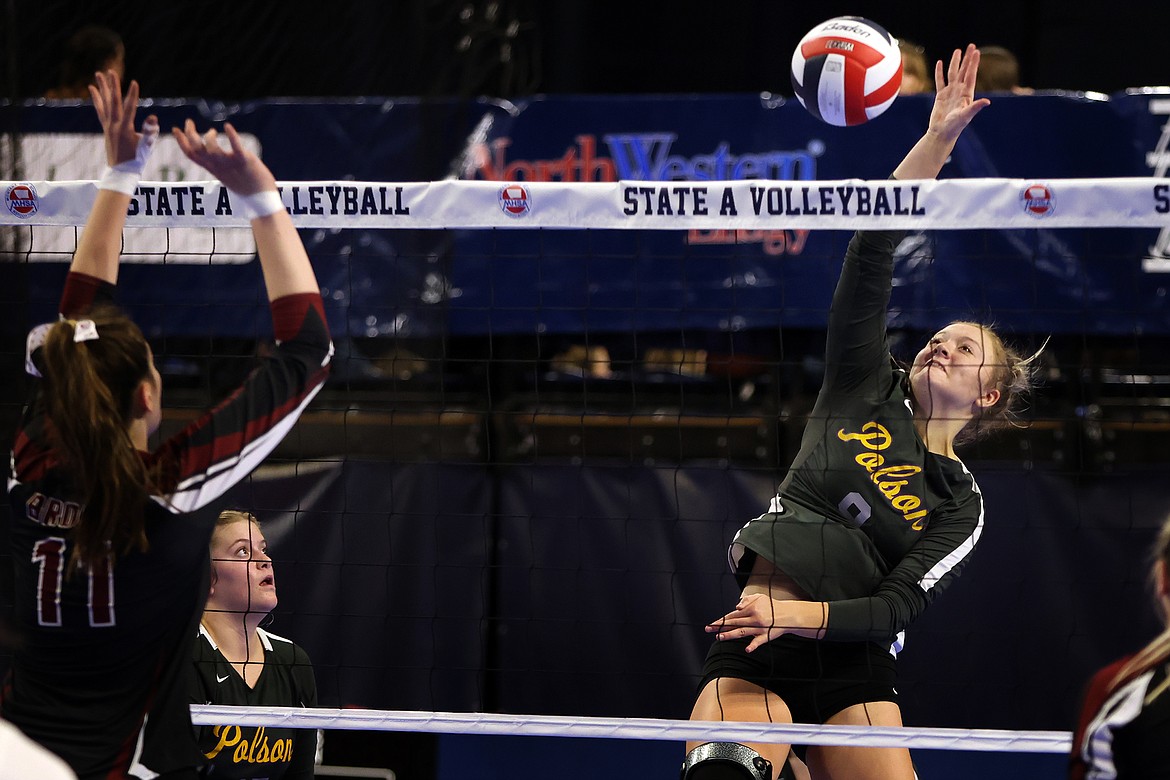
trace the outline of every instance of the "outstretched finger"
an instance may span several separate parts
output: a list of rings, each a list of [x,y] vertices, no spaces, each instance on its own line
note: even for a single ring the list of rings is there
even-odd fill
[[[963,113],[963,127],[969,124],[979,112],[991,104],[990,98],[982,98],[972,102],[962,109]]]
[[[104,97],[101,91],[96,84],[90,84],[88,87],[92,102],[100,122],[105,126],[105,110]]]
[[[208,154],[222,154],[223,151],[218,142],[218,132],[215,128],[211,128],[203,134],[200,139],[202,145]]]
[[[94,104],[100,120],[104,126],[108,124],[117,101],[116,94],[111,87],[109,74],[103,71],[97,71],[95,75],[94,85],[90,85],[91,95],[96,96]]]
[[[973,88],[975,83],[975,77],[980,59],[980,55],[979,51],[974,44],[969,44],[967,48],[965,56],[960,67],[959,76],[960,81],[967,87]]]
[[[114,71],[106,71],[96,74],[103,94],[106,120],[111,124],[121,123],[123,108],[120,79]]]
[[[231,123],[225,123],[224,131],[227,136],[232,153],[238,155],[242,155],[246,152],[241,139],[237,131]]]
[[[122,113],[123,119],[132,125],[135,117],[139,96],[139,86],[136,80],[132,80],[129,85],[126,95],[122,102]]]
[[[709,624],[705,628],[705,633],[714,633],[718,635],[722,638],[722,635],[739,629],[745,625],[743,621],[728,617],[724,617]]]
[[[708,627],[708,633],[716,633],[716,638],[721,640],[747,636],[749,632],[749,628],[739,624],[720,622],[718,625]]]
[[[749,613],[738,607],[727,613],[716,621],[713,624],[726,625],[730,624],[739,625],[743,623],[743,619],[749,617]]]
[[[171,133],[182,151],[186,154],[188,150],[189,144],[184,129],[177,126],[171,128]]]
[[[202,141],[195,128],[194,122],[190,119],[187,119],[182,128],[176,127],[172,128],[172,133],[185,155],[192,157],[202,150]]]
[[[948,83],[953,83],[959,78],[959,74],[962,62],[962,51],[959,49],[954,49],[948,68],[947,79]]]

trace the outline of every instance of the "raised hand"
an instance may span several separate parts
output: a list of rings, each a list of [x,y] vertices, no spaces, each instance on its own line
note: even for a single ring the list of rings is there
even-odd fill
[[[224,125],[224,133],[229,141],[226,150],[220,142],[218,133],[214,128],[201,135],[196,130],[194,122],[188,118],[182,129],[173,127],[172,132],[184,154],[194,162],[207,170],[230,190],[241,195],[250,195],[269,190],[276,191],[275,177],[256,155],[244,147],[237,132],[229,122]]]
[[[981,54],[974,44],[969,44],[965,52],[955,49],[945,72],[942,61],[937,62],[935,68],[936,95],[927,130],[894,171],[894,178],[899,180],[932,179],[938,175],[949,157],[960,135],[980,111],[991,104],[987,98],[974,99],[974,88]]]
[[[143,166],[158,133],[158,119],[153,115],[148,116],[143,124],[143,133],[136,132],[134,124],[139,96],[139,84],[132,80],[124,98],[121,93],[120,79],[115,71],[110,71],[95,73],[96,84],[89,86],[92,101],[104,134],[108,165],[112,168],[120,164],[137,160]]]
[[[945,71],[942,60],[936,62],[935,69],[936,96],[930,119],[928,132],[937,133],[944,141],[953,142],[980,111],[991,103],[987,98],[974,99],[974,91],[981,54],[974,44],[969,44],[965,52],[955,49]]]

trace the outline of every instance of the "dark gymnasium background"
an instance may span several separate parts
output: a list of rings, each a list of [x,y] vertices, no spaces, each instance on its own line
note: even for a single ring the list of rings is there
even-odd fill
[[[1170,4],[1153,0],[1121,0],[1107,4],[1056,0],[961,2],[799,2],[772,0],[614,2],[610,0],[438,0],[330,2],[24,2],[4,0],[0,16],[0,96],[36,97],[53,84],[62,44],[83,23],[102,23],[121,33],[127,46],[127,73],[141,82],[144,95],[236,99],[278,96],[384,96],[491,95],[503,98],[535,93],[776,92],[789,95],[788,62],[795,44],[814,24],[836,15],[863,15],[924,47],[931,62],[966,42],[1006,46],[1020,57],[1023,84],[1036,88],[1111,91],[1169,83],[1164,39],[1170,23]]]

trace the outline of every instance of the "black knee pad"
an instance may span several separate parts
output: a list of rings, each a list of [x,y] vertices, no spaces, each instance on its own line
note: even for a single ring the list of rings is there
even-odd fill
[[[681,769],[680,780],[772,780],[772,764],[755,751],[741,744],[726,742],[710,742],[699,746],[688,753]]]

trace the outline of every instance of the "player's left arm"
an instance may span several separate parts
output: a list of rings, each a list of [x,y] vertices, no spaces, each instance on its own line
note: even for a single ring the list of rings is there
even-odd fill
[[[962,505],[936,509],[919,539],[869,597],[831,602],[824,638],[835,641],[889,641],[915,621],[929,605],[956,580],[972,554],[983,530],[981,497],[973,493]]]
[[[153,115],[146,117],[140,134],[134,128],[139,92],[137,81],[131,81],[124,98],[121,93],[120,81],[116,73],[109,71],[95,74],[96,84],[89,87],[95,110],[103,130],[108,167],[98,184],[98,191],[69,270],[112,284],[116,283],[122,244],[122,234],[131,197],[159,132],[158,119]]]

